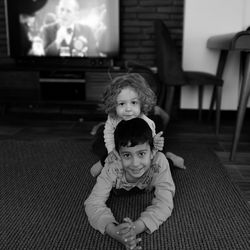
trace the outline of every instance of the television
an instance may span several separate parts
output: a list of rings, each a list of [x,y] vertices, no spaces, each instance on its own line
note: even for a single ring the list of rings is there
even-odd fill
[[[8,47],[9,56],[15,59],[17,63],[27,63],[36,66],[42,65],[49,66],[58,64],[58,66],[65,64],[69,67],[78,65],[91,66],[99,66],[108,64],[114,59],[119,57],[120,49],[120,25],[119,0],[35,0],[6,0],[7,25]]]

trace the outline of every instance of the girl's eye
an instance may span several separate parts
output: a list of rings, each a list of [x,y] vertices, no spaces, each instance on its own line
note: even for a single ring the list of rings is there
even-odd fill
[[[120,103],[117,105],[122,106],[124,105],[124,103]]]
[[[139,101],[137,100],[133,101],[132,100],[132,104],[137,105],[139,104]]]

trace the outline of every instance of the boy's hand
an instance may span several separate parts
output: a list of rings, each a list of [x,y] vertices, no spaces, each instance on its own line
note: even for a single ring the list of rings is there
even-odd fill
[[[132,229],[130,223],[122,223],[118,225],[114,224],[115,223],[111,223],[107,225],[105,230],[107,234],[121,243],[125,246],[127,250],[130,249],[136,250],[140,250],[142,248],[139,246],[137,246],[137,242],[138,243],[142,240],[140,239],[136,239],[136,236],[134,232],[130,230]]]
[[[105,158],[105,162],[109,163],[120,160],[121,159],[118,153],[114,148],[108,155],[106,159]]]
[[[163,150],[164,142],[164,137],[162,137],[163,132],[162,131],[160,132],[154,136],[154,148],[158,150],[158,151],[162,151]]]
[[[129,218],[124,218],[124,222],[126,223],[120,223],[122,224],[118,225],[119,230],[118,233],[122,238],[124,241],[127,250],[128,249],[132,249],[137,250],[141,249],[141,246],[136,245],[141,241],[141,238],[136,238],[135,226],[131,219]]]

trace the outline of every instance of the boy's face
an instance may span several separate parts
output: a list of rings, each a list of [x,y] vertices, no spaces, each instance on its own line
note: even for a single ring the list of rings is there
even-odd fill
[[[133,147],[121,147],[119,151],[119,152],[121,159],[123,168],[125,172],[125,174],[127,181],[131,182],[135,182],[150,168],[151,164],[151,160],[153,159],[154,155],[153,151],[151,150],[150,145],[146,142],[147,143],[137,145]]]
[[[141,113],[140,102],[138,95],[134,90],[134,89],[128,87],[123,89],[122,90],[117,97],[117,103],[116,112],[118,117],[119,117],[123,120],[129,120],[138,117],[140,114]]]

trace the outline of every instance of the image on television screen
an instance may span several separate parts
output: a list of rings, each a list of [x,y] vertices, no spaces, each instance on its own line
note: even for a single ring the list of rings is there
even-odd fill
[[[35,1],[20,1],[20,4],[8,8],[8,16],[13,18],[13,10],[18,17],[18,29],[12,25],[9,29],[9,35],[15,42],[19,41],[18,51],[14,53],[23,56],[50,57],[114,57],[119,53],[119,0],[93,0],[89,1],[85,0],[39,0]],[[35,2],[37,5],[35,9]]]

